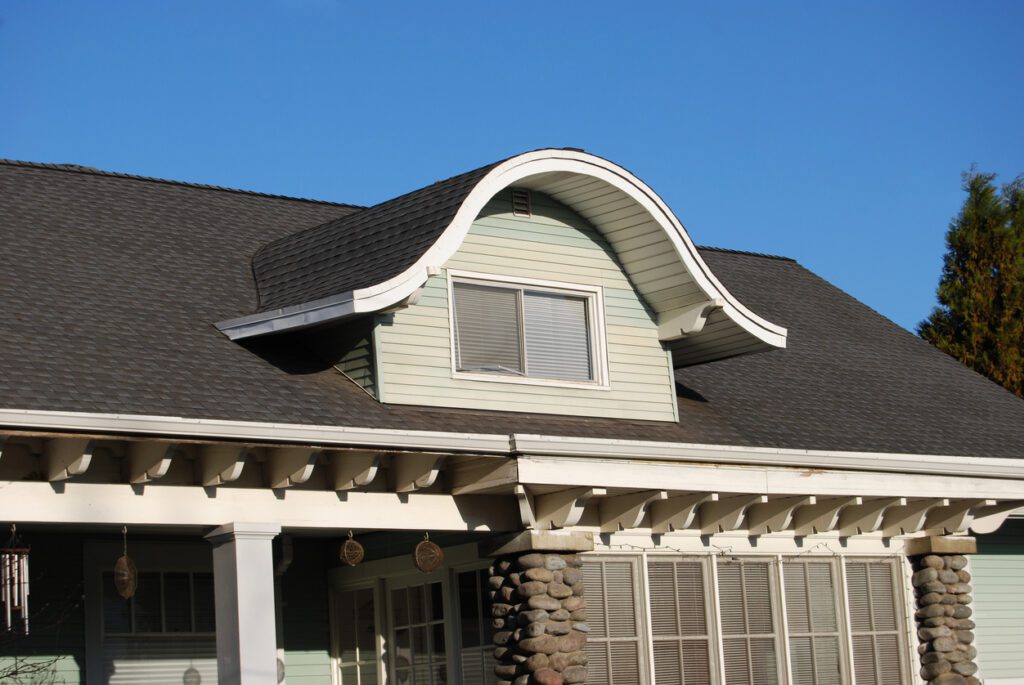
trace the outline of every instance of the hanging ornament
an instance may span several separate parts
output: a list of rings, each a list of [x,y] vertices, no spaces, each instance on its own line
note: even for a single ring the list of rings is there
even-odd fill
[[[127,554],[127,528],[125,525],[122,530],[123,538],[123,555],[117,559],[114,569],[114,581],[117,592],[122,598],[127,599],[131,598],[135,594],[137,587],[137,569],[135,563]]]
[[[3,626],[6,632],[17,632],[27,636],[29,632],[28,602],[29,588],[28,561],[29,548],[17,534],[16,525],[12,523],[10,538],[0,551],[0,602],[3,606]]]
[[[363,546],[358,542],[354,540],[351,529],[348,534],[348,539],[342,543],[339,552],[339,558],[346,566],[355,566],[363,561],[365,554]]]
[[[200,672],[190,663],[190,666],[185,671],[183,675],[183,685],[201,685],[202,680]]]
[[[429,533],[425,533],[424,540],[417,544],[413,554],[415,566],[424,573],[430,573],[437,569],[443,562],[443,551],[439,546],[429,540]]]

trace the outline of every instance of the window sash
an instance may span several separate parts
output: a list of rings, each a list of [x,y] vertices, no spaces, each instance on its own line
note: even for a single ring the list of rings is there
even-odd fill
[[[465,374],[478,374],[505,379],[594,384],[602,381],[597,359],[600,322],[597,317],[598,297],[594,291],[454,277],[451,284],[454,372]]]
[[[898,567],[893,559],[848,559],[844,561],[844,566],[852,650],[852,668],[858,685],[907,685],[905,660],[907,647],[903,626],[902,612],[897,604],[902,599],[898,579]]]
[[[645,601],[639,587],[641,569],[636,558],[610,557],[602,559],[586,558],[583,567],[584,581],[588,588],[587,599],[588,624],[592,628],[587,640],[588,670],[588,685],[640,685],[647,682],[645,647],[642,628]],[[631,616],[633,620],[629,622],[624,619]]]
[[[791,559],[782,560],[783,588],[787,618],[787,640],[789,649],[791,685],[843,685],[847,683],[842,626],[841,598],[835,565],[831,560]]]

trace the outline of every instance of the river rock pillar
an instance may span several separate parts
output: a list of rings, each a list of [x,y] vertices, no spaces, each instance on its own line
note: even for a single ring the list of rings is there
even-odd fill
[[[568,533],[561,531],[527,531],[481,543],[481,556],[494,557],[489,580],[495,663],[496,685],[574,685],[587,683],[586,639],[590,629],[586,621],[586,603],[580,553],[594,549],[593,535],[583,533]]]
[[[906,551],[911,560],[914,572],[912,579],[916,600],[916,623],[919,642],[920,676],[930,685],[982,685],[976,676],[977,671],[973,611],[971,606],[973,599],[970,573],[966,569],[968,563],[966,555],[977,552],[976,541],[972,538],[948,536],[933,536],[907,540]]]

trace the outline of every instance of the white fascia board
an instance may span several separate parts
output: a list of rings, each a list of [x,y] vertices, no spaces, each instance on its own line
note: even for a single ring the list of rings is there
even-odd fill
[[[464,451],[478,453],[508,454],[510,441],[507,435],[406,430],[254,422],[157,416],[0,409],[0,426],[25,430],[49,430],[190,437],[197,438],[360,447],[365,446],[386,449],[413,449],[435,451]]]
[[[709,300],[723,299],[725,314],[745,331],[771,347],[785,348],[787,329],[757,316],[729,293],[703,260],[682,224],[657,194],[642,181],[624,169],[602,158],[582,152],[560,149],[546,149],[519,155],[503,162],[486,174],[469,193],[450,224],[430,248],[411,266],[393,278],[371,286],[325,299],[221,322],[216,327],[233,340],[308,326],[326,321],[389,308],[398,304],[424,284],[430,272],[447,262],[459,249],[473,222],[487,203],[500,191],[525,178],[551,172],[568,172],[600,180],[622,191],[647,212],[664,231],[687,271]],[[345,301],[349,304],[337,305],[332,300]]]
[[[517,454],[652,460],[703,463],[761,465],[885,472],[933,474],[931,475],[1024,479],[1024,458],[1016,459],[959,456],[808,450],[664,442],[582,438],[521,434],[512,434],[512,447]]]

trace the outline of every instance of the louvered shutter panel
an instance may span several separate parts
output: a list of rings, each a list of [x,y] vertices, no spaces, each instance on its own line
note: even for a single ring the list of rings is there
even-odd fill
[[[453,283],[455,325],[455,338],[457,366],[458,370],[522,375],[524,371],[522,362],[519,308],[519,290],[487,286],[471,283]]]
[[[528,376],[567,380],[589,380],[593,379],[586,299],[555,293],[525,291],[523,295],[527,372]]]
[[[837,601],[832,562],[828,561],[785,561],[783,565],[784,585],[790,648],[792,680],[792,685],[843,685],[839,645],[839,630],[837,618]]]
[[[655,681],[660,684],[673,685],[710,685],[710,641],[708,635],[706,611],[706,588],[703,563],[695,561],[674,561],[650,560],[647,566],[653,638]]]
[[[857,685],[905,685],[906,681],[901,655],[904,649],[897,608],[898,594],[896,587],[894,564],[890,561],[847,561],[846,566],[847,590],[853,648],[853,661]]]
[[[635,567],[632,561],[609,560],[601,561],[588,559],[582,568],[586,589],[588,623],[591,628],[586,649],[588,657],[588,685],[639,685],[643,682],[640,659],[640,641],[638,607],[635,594]]]
[[[779,682],[779,663],[771,589],[773,573],[770,564],[757,561],[721,561],[718,566],[719,588],[719,602],[725,659],[726,685],[773,685]]]

